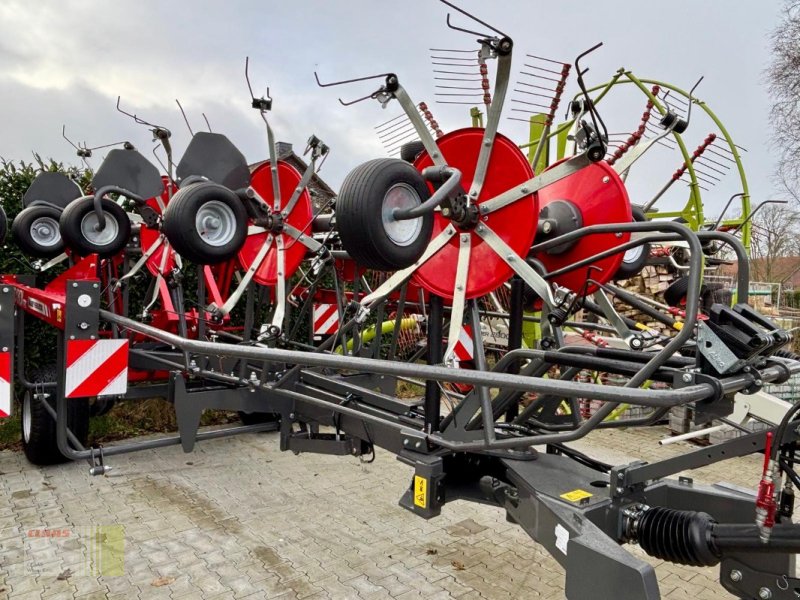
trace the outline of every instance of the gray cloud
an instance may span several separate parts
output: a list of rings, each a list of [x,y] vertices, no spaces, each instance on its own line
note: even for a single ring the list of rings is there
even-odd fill
[[[473,39],[445,28],[446,7],[433,0],[410,0],[402,3],[386,0],[298,0],[292,3],[237,1],[195,1],[112,3],[95,0],[65,0],[59,3],[6,0],[0,6],[0,93],[3,117],[0,156],[27,159],[31,150],[69,162],[77,160],[59,134],[63,122],[74,137],[95,145],[129,138],[148,155],[152,144],[148,133],[113,110],[119,94],[126,108],[173,129],[178,154],[189,138],[173,100],[179,97],[196,129],[203,124],[200,112],[206,112],[215,131],[226,132],[252,162],[266,156],[266,139],[260,119],[250,108],[243,76],[244,56],[251,55],[254,83],[259,94],[269,85],[275,100],[271,121],[279,138],[301,147],[312,132],[330,144],[333,152],[322,173],[335,187],[354,165],[383,153],[372,127],[400,112],[397,104],[384,111],[370,101],[345,109],[335,98],[352,98],[370,92],[372,83],[320,90],[313,82],[314,69],[326,80],[394,70],[414,99],[428,101],[445,130],[469,125],[468,107],[436,105],[427,49],[435,46],[471,48]],[[599,40],[607,44],[587,61],[593,85],[606,80],[622,65],[640,74],[687,87],[701,74],[707,75],[699,94],[715,110],[739,143],[750,150],[745,159],[754,196],[762,199],[772,194],[768,99],[760,78],[769,58],[766,35],[776,21],[780,0],[752,4],[719,0],[677,0],[669,10],[680,17],[677,25],[665,21],[663,7],[630,0],[589,3],[578,12],[573,4],[542,4],[518,1],[486,3],[466,0],[462,4],[508,32],[516,41],[515,68],[522,67],[525,52],[567,60]],[[660,187],[679,162],[677,156],[656,152],[631,175],[630,188],[635,198],[646,198]],[[608,122],[628,131],[636,127],[644,101],[622,94],[601,107]],[[738,185],[729,177],[706,197],[710,213],[719,208]],[[526,125],[504,119],[501,130],[520,143],[526,139]],[[699,119],[685,139],[691,148],[702,140],[711,125]],[[682,204],[687,193],[677,187],[668,202]]]

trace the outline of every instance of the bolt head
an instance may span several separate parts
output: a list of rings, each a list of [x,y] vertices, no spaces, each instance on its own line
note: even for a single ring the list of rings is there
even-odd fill
[[[772,597],[772,593],[770,589],[765,587],[761,587],[763,588],[760,588],[758,593],[761,600],[770,600]]]
[[[682,381],[686,383],[690,383],[692,381],[692,377],[691,374],[687,373],[686,373],[682,375]]]
[[[741,571],[735,569],[730,572],[729,576],[732,581],[736,582],[740,582],[742,579],[742,575]]]

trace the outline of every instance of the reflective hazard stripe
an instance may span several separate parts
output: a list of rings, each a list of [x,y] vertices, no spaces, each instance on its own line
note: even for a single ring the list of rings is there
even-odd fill
[[[121,395],[127,392],[128,340],[69,340],[67,344],[66,365],[65,397],[70,398]]]
[[[314,329],[313,333],[316,335],[327,335],[335,333],[338,329],[339,321],[339,316],[336,304],[314,304]]]
[[[0,352],[0,418],[10,417],[11,413],[12,399],[11,383],[12,379],[11,372],[11,356],[10,352]]]
[[[472,331],[471,326],[463,325],[459,332],[459,337],[454,349],[456,357],[461,361],[474,360],[474,342],[472,336]]]

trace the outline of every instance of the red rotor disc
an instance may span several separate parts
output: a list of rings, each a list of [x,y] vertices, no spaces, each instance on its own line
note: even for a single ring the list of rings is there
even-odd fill
[[[147,268],[153,276],[170,272],[175,266],[175,252],[170,248],[162,267],[162,260],[164,259],[165,239],[162,243],[147,260],[145,264]],[[140,246],[143,253],[146,253],[158,240],[161,232],[157,229],[148,227],[143,223],[140,228]],[[162,182],[164,186],[164,190],[160,197],[165,208],[169,199],[168,186],[172,187],[172,196],[176,193],[178,188],[173,184],[171,184],[166,176],[162,176]],[[161,215],[161,209],[155,197],[146,200],[146,205]]]
[[[289,215],[284,218],[285,222],[306,234],[311,235],[312,205],[308,189],[304,189],[298,201]],[[281,209],[285,208],[301,180],[301,175],[294,167],[284,161],[278,160],[278,174],[281,202]],[[298,268],[306,254],[306,246],[285,233],[279,233],[283,241],[285,264],[284,280],[290,278]],[[274,200],[270,164],[267,160],[253,171],[250,184],[272,209]],[[254,281],[265,286],[274,286],[277,282],[277,248],[274,240],[264,259],[254,275]],[[269,234],[267,231],[248,236],[239,254],[240,265],[245,269],[249,269]]]
[[[580,211],[582,218],[582,227],[612,223],[630,223],[632,219],[630,202],[624,183],[614,169],[604,161],[592,164],[538,191],[541,209],[558,199],[572,202]],[[551,255],[546,252],[537,253],[536,258],[541,261],[549,273],[587,258],[630,240],[630,232],[589,235],[580,239],[570,250],[558,255]],[[590,294],[597,290],[597,286],[593,284],[584,289],[588,277],[604,284],[613,277],[623,260],[623,251],[610,256],[591,263],[602,270],[592,269],[588,266],[573,270],[556,277],[552,281],[575,292]]]
[[[513,142],[501,134],[497,134],[477,205],[533,178],[533,171],[525,156]],[[519,256],[526,257],[535,235],[539,210],[536,194],[531,194],[482,218],[482,222],[489,227]],[[472,243],[466,289],[466,299],[480,297],[498,288],[510,278],[514,271],[475,232],[469,231]],[[480,149],[484,138],[484,128],[467,128],[448,133],[436,141],[448,165],[459,169],[462,174],[461,185],[465,191],[469,191],[475,172]],[[459,248],[459,235],[456,235],[441,249],[414,273],[413,280],[427,290],[448,299],[453,299]],[[437,211],[434,218],[433,239],[452,222]],[[421,171],[434,163],[426,151],[415,160],[414,166]]]

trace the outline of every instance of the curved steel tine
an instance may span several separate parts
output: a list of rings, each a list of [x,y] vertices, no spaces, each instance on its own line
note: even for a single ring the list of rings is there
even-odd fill
[[[62,137],[76,150],[80,152],[82,149],[66,136],[65,129],[65,124],[63,124],[62,127]]]
[[[256,98],[254,94],[249,75],[249,57],[246,57],[245,71],[245,75],[248,88],[252,101],[251,106],[263,112],[271,110],[272,100],[269,87],[267,87],[266,96],[262,96],[261,98]],[[209,126],[209,131],[211,131],[210,124]],[[208,121],[206,118],[206,122],[208,126]],[[203,115],[205,119],[205,114],[203,114]]]
[[[246,57],[245,68],[245,74],[246,80],[250,94],[252,99],[255,100],[255,98],[249,76],[249,56]]]
[[[360,102],[369,99],[376,98],[377,91],[367,95],[363,97],[350,101],[346,102],[340,98],[337,100],[344,106],[349,106]]]
[[[500,36],[508,38],[509,36],[495,27],[480,19],[468,12],[452,3],[447,0],[439,0],[444,4],[450,7],[463,15],[488,28]],[[451,25],[449,21],[449,13],[447,23],[451,28],[469,33],[476,33],[471,31],[465,30]],[[482,36],[485,37],[492,37],[490,36]]]
[[[185,123],[189,131],[191,136],[194,136],[194,134],[187,117],[185,112],[181,104],[177,98],[175,100],[178,106],[183,117]]]
[[[454,30],[469,34],[478,36],[480,38],[488,38],[493,36],[486,34],[463,28],[453,25],[450,20],[451,16],[448,12],[446,20],[446,23],[448,27]]]
[[[160,158],[157,153],[157,150],[163,146],[159,143],[153,148],[152,152],[156,160],[165,172],[169,171]]]
[[[209,131],[209,133],[213,133],[213,132],[208,119],[205,113],[203,112],[201,113],[205,121]]]
[[[694,103],[695,99],[694,97],[694,93],[697,88],[703,80],[705,76],[701,76],[694,85],[689,92],[689,105],[687,111],[686,120],[689,124],[692,111],[692,107]]]
[[[350,79],[325,83],[321,82],[316,71],[314,71],[314,75],[318,86],[323,87],[329,87],[347,84],[357,82],[364,81],[381,78],[386,78],[394,73],[385,73],[374,75]]]
[[[140,124],[155,128],[160,127],[139,117],[134,113],[130,113],[126,111],[120,107],[121,98],[118,94],[118,97],[116,105],[116,109],[121,113],[131,118],[138,124]]]

